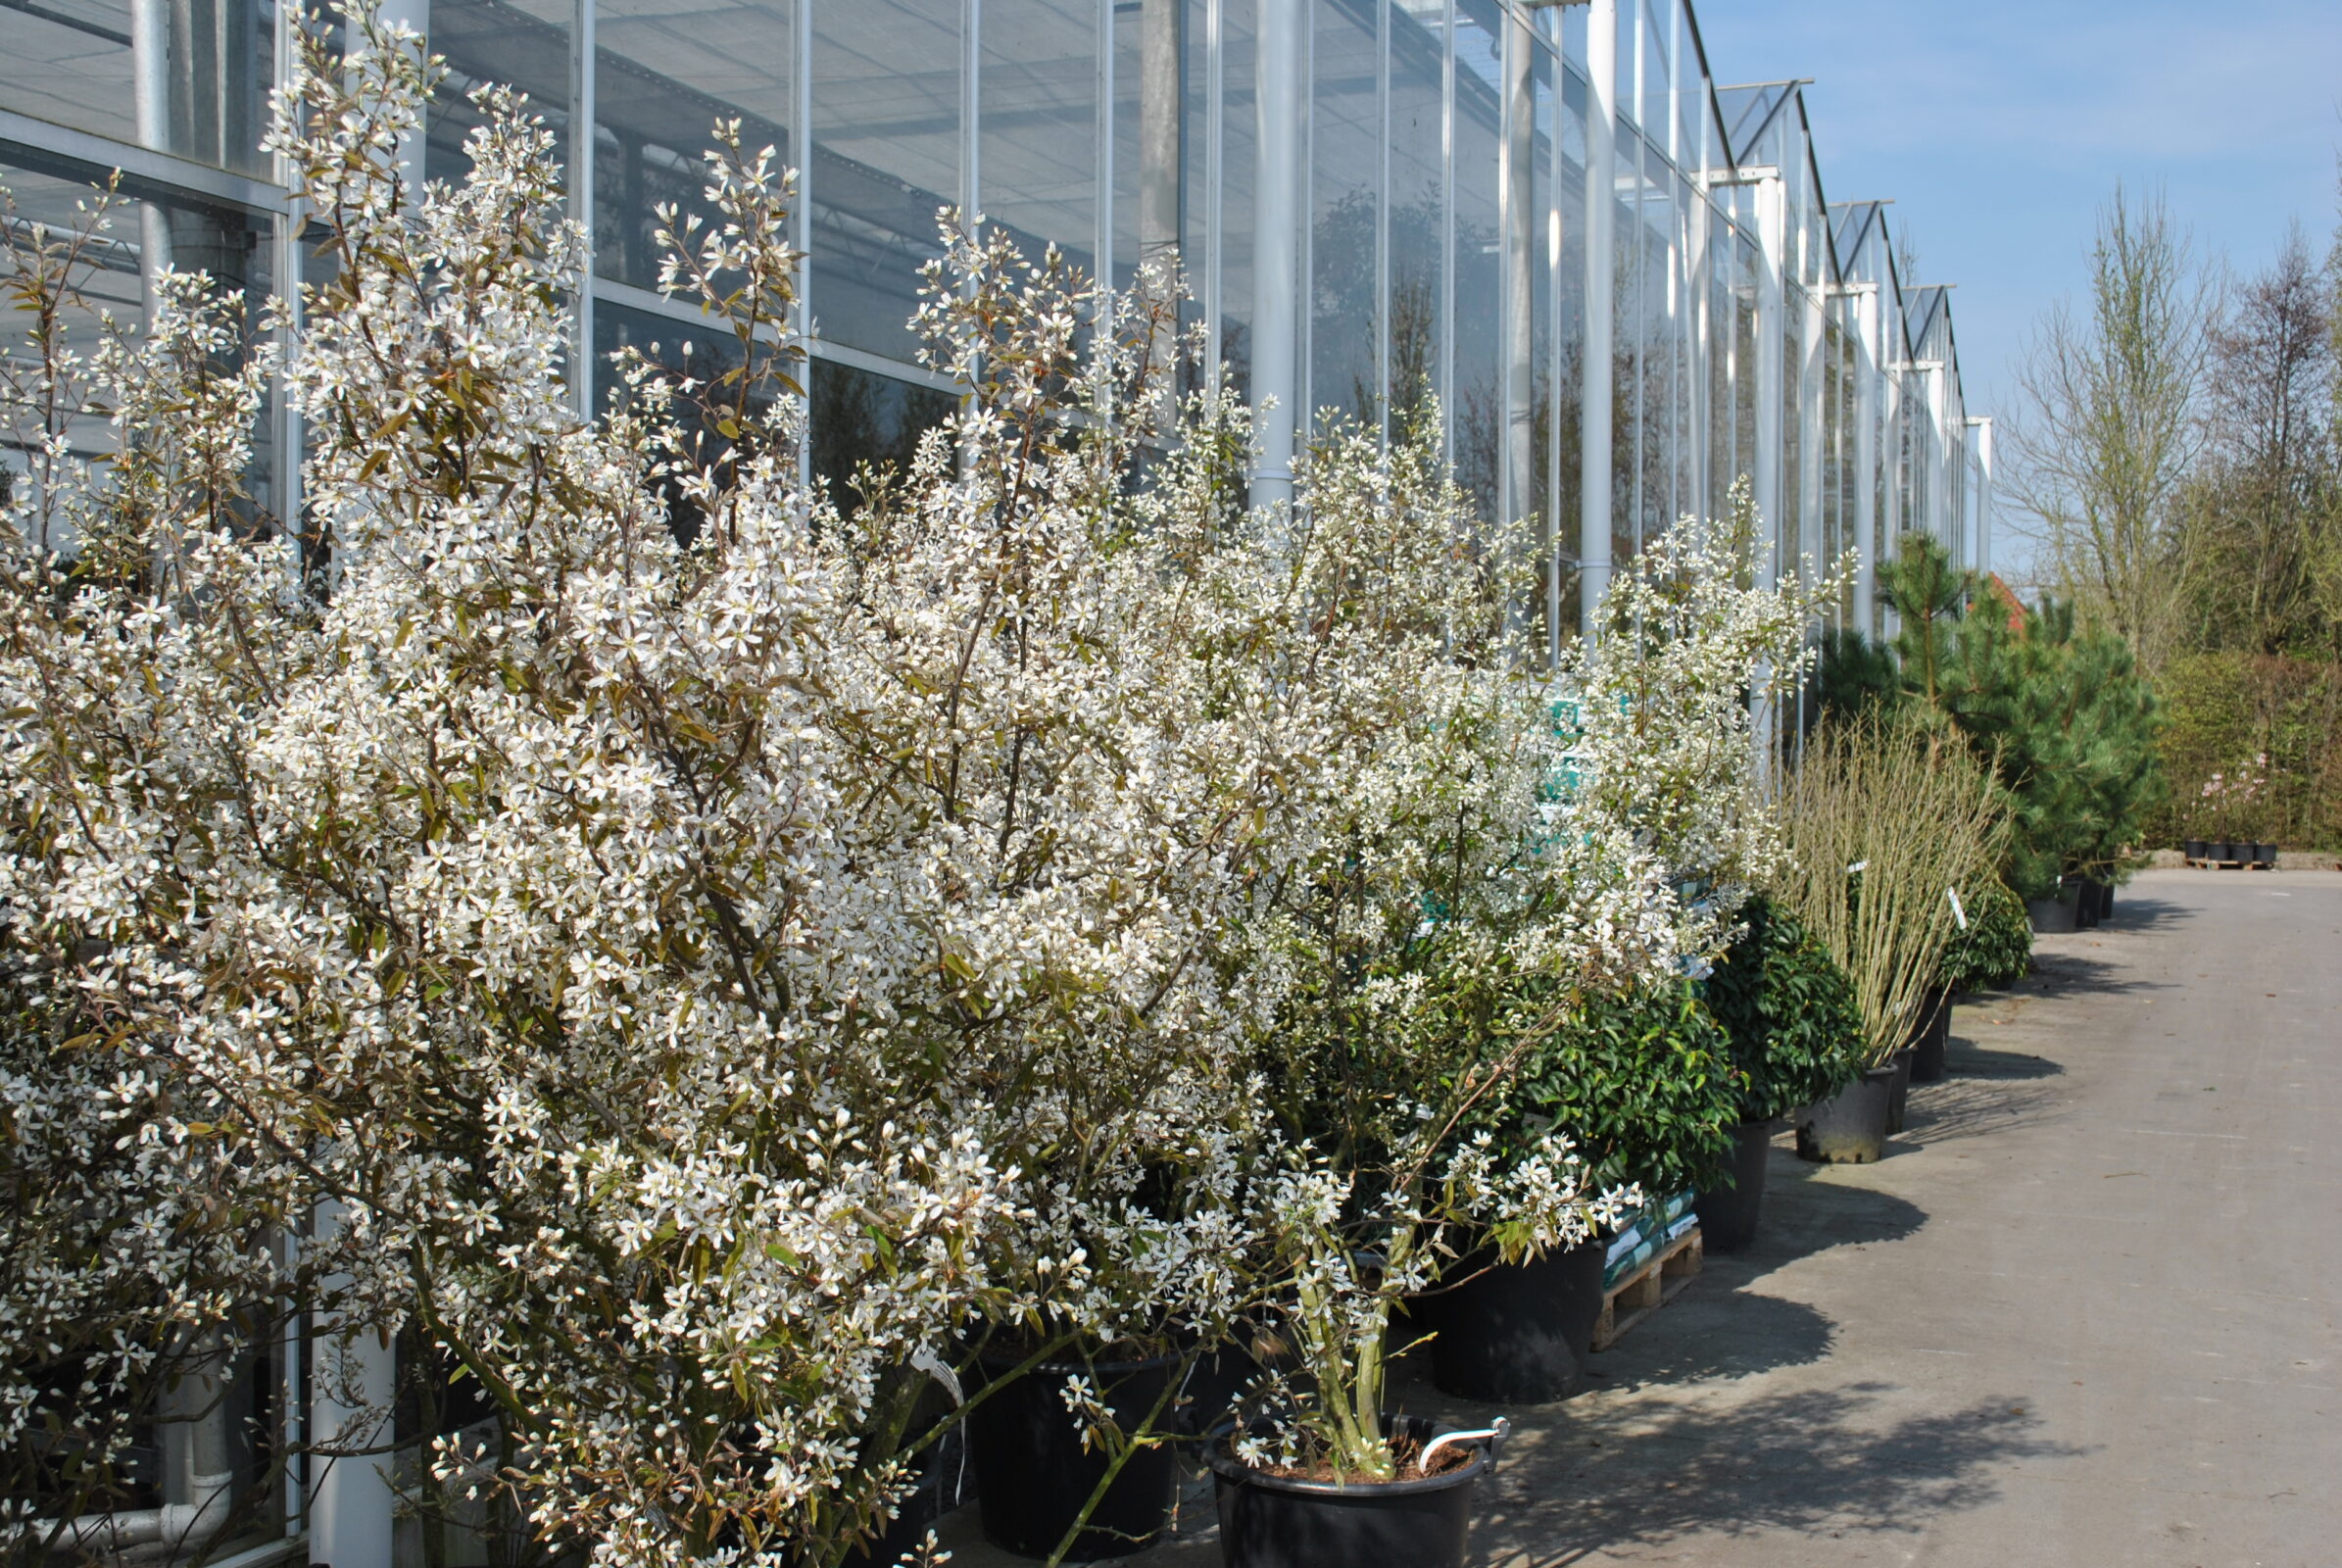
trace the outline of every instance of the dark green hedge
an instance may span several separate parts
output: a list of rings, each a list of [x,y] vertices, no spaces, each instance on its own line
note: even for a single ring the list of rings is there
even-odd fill
[[[1738,1079],[1738,1115],[1743,1120],[1773,1119],[1832,1094],[1859,1071],[1863,1050],[1861,1013],[1852,982],[1823,945],[1791,913],[1759,896],[1740,910],[1746,930],[1706,979],[1706,1004],[1724,1033]]]

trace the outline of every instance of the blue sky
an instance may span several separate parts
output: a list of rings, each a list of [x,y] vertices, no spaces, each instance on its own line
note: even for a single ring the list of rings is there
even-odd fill
[[[2060,296],[2077,296],[2096,210],[2119,180],[2163,190],[2177,221],[2246,273],[2267,266],[2296,216],[2321,252],[2336,224],[2336,148],[2342,144],[2342,0],[1706,0],[1696,7],[1712,72],[1721,83],[1812,76],[1808,102],[1826,192],[1831,200],[1895,197],[1892,220],[1918,246],[1921,282],[1955,282],[1954,312],[1971,413],[2005,413],[2012,395],[2012,366],[2032,323]]]

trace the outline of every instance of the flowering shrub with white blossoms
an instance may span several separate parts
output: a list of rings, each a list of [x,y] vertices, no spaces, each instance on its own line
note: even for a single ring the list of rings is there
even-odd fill
[[[1251,1105],[1241,1049],[1260,980],[1226,956],[1292,739],[1265,742],[1245,607],[1164,591],[1183,564],[1141,531],[1127,495],[1161,308],[1127,303],[1104,324],[1080,281],[963,240],[922,324],[971,397],[884,502],[842,517],[796,469],[803,405],[780,378],[791,276],[781,174],[730,144],[709,165],[718,227],[682,235],[669,278],[734,326],[744,361],[701,385],[634,362],[606,419],[579,420],[560,373],[582,254],[547,133],[511,94],[484,89],[464,184],[413,192],[399,172],[437,73],[364,14],[347,61],[309,51],[272,134],[329,240],[284,360],[181,348],[227,318],[199,278],[171,284],[155,337],[97,368],[122,454],[100,481],[65,471],[11,515],[0,935],[23,965],[49,955],[43,1023],[105,1019],[112,1041],[219,1102],[150,1103],[141,1137],[221,1137],[290,1194],[271,1217],[339,1216],[315,1250],[347,1272],[342,1332],[403,1332],[462,1369],[499,1413],[497,1447],[442,1440],[439,1474],[494,1493],[540,1537],[615,1563],[834,1558],[899,1495],[917,1397],[983,1320],[1016,1329],[1026,1349],[1207,1326],[1230,1309],[1248,1234],[1227,1199]],[[298,550],[236,494],[263,387],[276,370],[309,428]],[[70,513],[79,556],[55,555],[32,505]],[[34,1098],[74,1092],[70,1062]]]
[[[1300,466],[1291,506],[1245,507],[1242,411],[1167,401],[1168,280],[1120,298],[953,224],[917,325],[966,396],[957,415],[846,514],[800,467],[786,176],[724,131],[707,167],[715,223],[671,235],[666,283],[731,330],[735,355],[695,379],[632,356],[602,417],[580,418],[561,375],[584,253],[547,132],[512,93],[481,88],[465,182],[415,190],[400,171],[439,74],[363,10],[346,58],[307,43],[270,135],[326,236],[324,280],[262,319],[285,353],[247,347],[238,305],[196,277],[166,285],[151,334],[56,370],[114,419],[117,458],[94,473],[46,426],[40,480],[10,503],[0,663],[0,908],[12,1168],[90,1171],[86,1213],[119,1215],[176,1181],[149,1228],[76,1242],[151,1343],[200,1343],[272,1291],[456,1366],[495,1408],[494,1441],[439,1434],[432,1472],[546,1543],[613,1565],[836,1560],[901,1498],[924,1396],[990,1347],[1033,1361],[1075,1345],[1208,1343],[1241,1313],[1284,1312],[1314,1388],[1286,1429],[1351,1475],[1389,1471],[1376,1424],[1391,1305],[1435,1281],[1464,1230],[1513,1254],[1573,1242],[1628,1194],[1590,1195],[1564,1138],[1507,1150],[1462,1132],[1469,1111],[1581,999],[1676,971],[1702,932],[1675,889],[1734,876],[1757,830],[1695,793],[1723,767],[1693,729],[1724,723],[1780,615],[1712,596],[1637,677],[1596,662],[1581,677],[1588,710],[1634,687],[1636,740],[1588,724],[1597,785],[1553,813],[1550,696],[1508,630],[1516,549],[1480,536],[1427,423],[1391,441],[1329,427]],[[30,1351],[73,1305],[61,1210],[32,1213],[1,1324],[0,1420],[40,1408]],[[302,516],[288,532],[242,492],[269,378],[303,416]],[[260,1242],[304,1230],[303,1274],[278,1280]]]
[[[1581,1241],[1638,1193],[1594,1191],[1564,1128],[1495,1139],[1476,1126],[1590,1001],[1652,985],[1706,961],[1728,937],[1742,886],[1776,855],[1747,710],[1752,684],[1795,676],[1806,623],[1836,583],[1802,592],[1757,586],[1745,495],[1724,524],[1685,519],[1616,579],[1603,607],[1603,637],[1549,677],[1533,669],[1507,627],[1521,588],[1505,565],[1526,556],[1501,536],[1473,549],[1474,523],[1420,432],[1379,455],[1358,431],[1323,433],[1301,472],[1316,483],[1299,544],[1340,562],[1320,591],[1340,610],[1308,620],[1345,674],[1328,686],[1336,742],[1356,748],[1328,773],[1350,786],[1316,818],[1313,862],[1284,889],[1273,921],[1292,979],[1267,1071],[1288,1152],[1264,1227],[1289,1271],[1270,1271],[1309,1391],[1277,1388],[1251,1453],[1370,1478],[1392,1473],[1379,1428],[1391,1306],[1436,1284],[1459,1252],[1506,1259]],[[1585,714],[1576,734],[1556,733],[1554,693],[1570,695]],[[1580,770],[1575,789],[1554,787],[1564,760]]]
[[[1688,895],[1675,906],[1686,955],[1713,954],[1730,937],[1738,904],[1776,871],[1783,852],[1761,757],[1779,738],[1759,731],[1761,716],[1794,695],[1816,656],[1805,635],[1823,610],[1842,595],[1854,564],[1851,550],[1824,574],[1811,566],[1777,585],[1759,547],[1751,490],[1744,479],[1732,487],[1728,515],[1711,520],[1687,514],[1619,569],[1603,596],[1593,636],[1566,650],[1554,684],[1571,715],[1562,738],[1574,783],[1553,814],[1560,833],[1623,835]]]

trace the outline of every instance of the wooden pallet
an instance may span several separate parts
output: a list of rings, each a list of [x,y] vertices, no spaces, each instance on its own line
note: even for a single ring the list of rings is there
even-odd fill
[[[1695,1225],[1609,1290],[1592,1337],[1592,1349],[1599,1352],[1614,1346],[1634,1325],[1674,1298],[1701,1271],[1705,1256],[1700,1229]]]

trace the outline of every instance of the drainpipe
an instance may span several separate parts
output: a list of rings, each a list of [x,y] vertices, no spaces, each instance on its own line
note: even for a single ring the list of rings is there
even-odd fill
[[[1301,71],[1307,43],[1302,0],[1262,0],[1258,20],[1256,104],[1257,170],[1254,201],[1255,290],[1254,336],[1250,387],[1260,458],[1252,489],[1256,506],[1291,502],[1298,408],[1298,338],[1303,290],[1298,240],[1306,194],[1299,131],[1308,92]]]
[[[365,1324],[317,1322],[309,1335],[313,1374],[308,1423],[314,1444],[320,1448],[367,1449],[378,1446],[387,1434],[389,1408],[395,1390],[395,1363],[392,1348]],[[311,1494],[306,1509],[311,1561],[336,1568],[392,1568],[393,1490],[385,1473],[388,1457],[362,1454],[310,1460]],[[316,1220],[318,1235],[329,1237],[342,1223],[347,1206],[337,1199],[319,1204]]]
[[[170,33],[168,0],[131,0],[133,130],[141,147],[170,152]],[[150,200],[139,203],[140,266],[146,318],[152,324],[159,299],[158,284],[172,263],[169,215],[161,204]]]
[[[165,1502],[161,1507],[86,1515],[67,1520],[35,1519],[0,1527],[0,1544],[14,1545],[28,1539],[45,1542],[49,1550],[69,1549],[102,1553],[128,1552],[136,1548],[163,1548],[134,1552],[141,1557],[179,1555],[209,1543],[227,1523],[235,1492],[232,1435],[226,1405],[227,1363],[224,1354],[203,1357],[162,1396],[158,1416]]]

